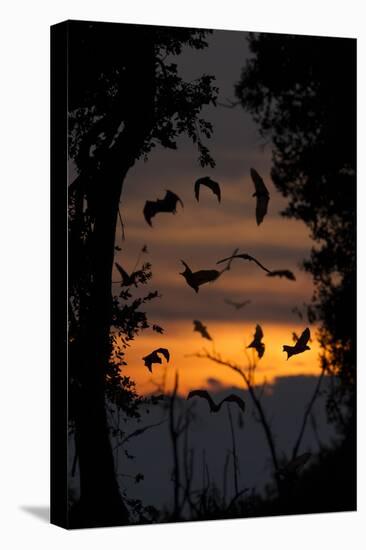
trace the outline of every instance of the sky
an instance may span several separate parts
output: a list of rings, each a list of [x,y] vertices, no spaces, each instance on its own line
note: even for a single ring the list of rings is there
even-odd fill
[[[147,329],[133,342],[126,355],[127,365],[123,372],[136,380],[138,390],[144,393],[154,390],[166,369],[156,364],[151,375],[141,358],[160,346],[168,348],[171,355],[169,366],[166,370],[168,388],[173,382],[175,370],[179,370],[181,394],[196,388],[209,388],[209,381],[214,375],[224,387],[239,384],[238,375],[205,359],[186,357],[206,348],[220,353],[225,358],[246,365],[245,346],[251,342],[257,322],[263,327],[266,350],[257,367],[257,383],[283,376],[317,374],[319,370],[317,341],[313,338],[308,351],[287,361],[281,345],[292,344],[292,331],[300,334],[307,325],[292,310],[310,301],[313,290],[311,277],[300,269],[300,264],[309,254],[312,242],[303,222],[282,217],[280,213],[288,203],[276,189],[270,179],[271,143],[265,143],[251,117],[239,106],[233,109],[210,106],[203,109],[203,116],[213,124],[213,137],[206,142],[216,163],[216,168],[201,168],[198,163],[198,152],[187,138],[179,138],[177,150],[157,148],[150,154],[147,162],[138,161],[128,174],[124,183],[120,206],[125,228],[125,241],[121,237],[121,228],[117,227],[116,244],[122,248],[115,258],[129,273],[144,260],[152,263],[153,278],[145,290],[158,290],[162,297],[152,302],[147,309],[149,321],[165,328],[163,336]],[[245,32],[215,31],[209,38],[209,47],[201,51],[186,49],[175,61],[181,74],[187,81],[208,73],[215,76],[221,102],[234,98],[234,86],[249,55]],[[183,259],[194,271],[201,269],[215,269],[217,261],[230,255],[235,248],[254,256],[270,269],[289,269],[296,274],[296,282],[268,277],[252,262],[235,259],[230,269],[217,282],[201,286],[198,295],[188,286],[181,275]],[[168,188],[183,200],[184,208],[178,205],[176,214],[157,214],[150,228],[142,214],[145,201],[163,198]],[[250,176],[252,166],[261,174],[270,193],[269,211],[261,226],[256,225],[254,189]],[[206,188],[202,188],[199,203],[194,196],[194,181],[201,176],[209,176],[221,185],[222,203]],[[203,321],[214,341],[204,340],[193,328],[193,319]],[[251,300],[250,304],[238,311],[224,302],[225,298],[237,301]],[[145,244],[149,254],[139,254]],[[119,275],[115,270],[112,280],[119,281]]]

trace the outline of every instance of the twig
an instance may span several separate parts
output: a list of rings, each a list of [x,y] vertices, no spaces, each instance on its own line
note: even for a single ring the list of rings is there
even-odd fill
[[[320,388],[326,369],[322,366],[321,374],[319,375],[317,385],[305,411],[299,435],[294,446],[292,454],[292,459],[296,458],[300,445],[304,434],[307,422],[313,406],[319,394]]]
[[[219,364],[227,367],[238,373],[244,381],[255,406],[258,412],[261,424],[263,428],[270,451],[272,461],[275,471],[279,469],[276,450],[271,430],[262,406],[256,395],[250,380],[245,373],[244,369],[233,363],[221,359],[220,355],[213,356],[206,349],[204,354],[194,354],[195,357],[208,359]]]
[[[175,382],[173,392],[170,399],[169,420],[170,434],[172,442],[173,452],[173,456],[174,468],[173,472],[174,486],[174,510],[173,515],[174,519],[179,519],[179,489],[181,484],[180,481],[179,460],[178,453],[178,448],[177,444],[178,436],[175,426],[174,407],[177,393],[178,385],[178,371],[175,377]]]
[[[238,464],[235,436],[230,405],[231,404],[227,403],[227,408],[230,426],[231,431],[232,443],[233,465],[234,482],[235,492],[236,496],[238,493],[238,470],[237,472]]]
[[[125,238],[125,234],[124,225],[120,211],[120,210],[118,207],[118,211],[119,219],[121,224],[122,234],[122,239],[124,242]]]

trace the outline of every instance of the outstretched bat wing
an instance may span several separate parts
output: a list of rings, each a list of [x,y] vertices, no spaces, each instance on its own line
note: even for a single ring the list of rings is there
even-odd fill
[[[187,400],[192,398],[196,396],[206,399],[209,405],[210,409],[211,412],[216,411],[217,407],[209,394],[206,390],[192,390],[194,391],[190,391],[187,397]]]
[[[151,227],[152,225],[151,220],[160,210],[159,211],[158,201],[146,201],[143,211],[143,214],[146,221]]]
[[[237,309],[240,309],[247,305],[251,302],[250,300],[246,300],[242,302],[236,302],[229,299],[224,299],[225,303],[234,307]]]
[[[192,275],[197,285],[199,286],[206,283],[215,281],[221,274],[222,273],[216,270],[200,270],[198,271],[193,273]]]
[[[182,207],[184,207],[183,203],[179,196],[172,192],[168,190],[167,189],[165,197],[163,199],[158,201],[160,203],[159,208],[161,212],[167,212],[176,213],[177,204],[178,202],[180,203]]]
[[[256,200],[256,221],[258,226],[262,223],[264,218],[267,213],[268,210],[269,196],[261,195],[257,195]]]
[[[298,340],[295,346],[301,348],[306,346],[310,338],[310,329],[307,327],[302,333]]]
[[[274,270],[276,271],[271,271],[271,272],[267,274],[267,276],[272,277],[284,277],[288,279],[288,280],[292,280],[295,281],[296,279],[295,275],[289,270]]]
[[[254,168],[251,168],[250,171],[251,177],[254,184],[255,190],[255,194],[258,195],[268,195],[269,198],[269,193],[267,188],[264,183],[264,181],[262,178]]]
[[[143,358],[145,366],[147,367],[150,372],[152,372],[152,366],[154,363],[157,364],[162,364],[162,360],[159,354],[162,354],[169,363],[170,355],[168,349],[164,348],[159,348],[155,350],[154,350],[149,354]]]
[[[168,349],[166,348],[158,348],[158,349],[154,351],[159,354],[159,353],[162,354],[165,358],[168,363],[170,359],[170,354]]]
[[[208,177],[203,177],[205,178],[199,178],[195,183],[195,196],[198,202],[199,198],[200,186],[203,185],[207,186],[217,197],[219,202],[221,202],[221,190],[219,184],[215,181]]]
[[[258,324],[257,323],[254,336],[254,340],[260,342],[263,337],[264,336],[263,331],[260,325]]]
[[[230,394],[230,395],[224,398],[221,402],[219,406],[220,407],[225,402],[232,402],[237,404],[238,406],[242,411],[243,413],[245,410],[245,403],[243,399],[242,399],[238,396],[234,394]]]
[[[268,273],[272,272],[268,269],[256,259],[252,256],[246,253],[241,253],[243,254],[238,254],[232,255],[232,256],[221,260],[216,263],[218,264],[223,263],[234,259],[235,258],[239,258],[255,262],[260,268]]]
[[[164,212],[176,214],[176,210],[177,204],[179,201],[183,208],[183,203],[179,197],[174,193],[168,190],[167,190],[164,199],[158,199],[155,201],[146,201],[145,206],[143,211],[145,219],[150,226],[152,226],[151,220],[157,213]]]
[[[212,339],[208,332],[206,327],[198,320],[195,320],[193,321],[194,325],[194,331],[196,331],[200,333],[202,337],[212,341]]]

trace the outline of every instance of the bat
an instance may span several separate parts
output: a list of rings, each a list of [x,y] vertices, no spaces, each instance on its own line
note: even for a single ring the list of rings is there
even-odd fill
[[[283,345],[283,351],[287,353],[287,360],[293,355],[295,355],[311,349],[307,344],[310,338],[310,329],[306,328],[302,333],[300,337],[296,341],[294,346]]]
[[[144,361],[145,366],[147,367],[150,372],[152,372],[152,367],[153,363],[162,364],[162,360],[159,354],[163,355],[168,363],[170,359],[170,354],[168,349],[164,348],[159,348],[154,350],[149,354],[142,358]]]
[[[181,206],[184,207],[183,203],[179,197],[174,193],[168,190],[167,190],[164,199],[158,199],[155,201],[146,201],[143,211],[144,216],[147,223],[152,227],[151,219],[158,213],[162,212],[166,212],[175,214],[176,212],[177,203],[180,202]]]
[[[197,294],[200,286],[206,283],[215,281],[223,272],[216,270],[201,270],[194,272],[190,269],[188,265],[182,260],[181,261],[185,267],[184,272],[180,273],[186,280],[187,284],[192,288],[193,288]]]
[[[209,334],[207,330],[207,327],[203,325],[201,321],[197,320],[193,320],[194,328],[193,330],[199,332],[203,338],[207,339],[212,341],[212,337]]]
[[[260,268],[268,273],[272,272],[268,269],[262,264],[260,262],[250,255],[246,253],[242,253],[240,254],[235,254],[230,257],[221,260],[216,263],[219,264],[224,262],[233,260],[235,258],[239,258],[255,262]]]
[[[250,301],[252,300],[246,300],[242,302],[236,302],[229,299],[225,299],[224,302],[229,305],[233,306],[236,310],[242,309],[242,308],[252,302]]]
[[[201,184],[206,186],[217,196],[219,204],[221,201],[221,192],[219,184],[208,177],[204,177],[196,180],[194,188],[195,196],[197,200],[198,202],[199,200],[199,196]]]
[[[115,265],[122,279],[121,282],[121,286],[130,286],[134,284],[137,288],[137,284],[136,280],[143,274],[142,270],[135,271],[133,272],[129,275],[122,267],[118,262],[115,262]]]
[[[258,324],[257,324],[253,340],[252,341],[247,347],[248,348],[252,348],[256,349],[259,358],[261,358],[264,354],[265,348],[265,344],[261,341],[264,335],[263,336],[263,331],[260,325]]]
[[[191,286],[198,294],[199,286],[208,282],[212,282],[219,278],[224,272],[230,270],[232,258],[228,258],[227,266],[220,271],[216,270],[200,270],[196,272],[192,272],[188,265],[182,260],[181,261],[185,267],[185,271],[179,274],[185,277],[187,284]],[[235,249],[233,253],[233,258],[238,250],[238,249]]]
[[[258,227],[262,222],[264,218],[267,213],[269,200],[270,196],[268,190],[265,185],[263,180],[255,169],[251,168],[250,172],[252,180],[254,184],[255,190],[254,194],[251,196],[256,197],[256,218]]]
[[[289,280],[295,281],[296,279],[294,273],[289,270],[274,270],[276,271],[272,271],[266,275],[269,277],[278,277],[282,278],[283,277],[288,279]]]
[[[196,396],[206,399],[208,403],[211,412],[218,412],[224,402],[235,402],[243,413],[245,410],[245,402],[238,396],[234,394],[231,394],[223,399],[220,403],[216,404],[212,398],[206,390],[194,390],[190,392],[187,397],[187,400],[192,398]]]

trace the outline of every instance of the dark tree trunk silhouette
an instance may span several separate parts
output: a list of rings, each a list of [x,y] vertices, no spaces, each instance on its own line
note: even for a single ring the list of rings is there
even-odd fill
[[[128,522],[128,512],[122,500],[115,474],[114,462],[108,430],[105,403],[105,370],[110,356],[110,344],[109,339],[112,309],[111,285],[116,227],[120,200],[125,176],[137,157],[142,144],[151,130],[153,109],[155,64],[153,42],[147,38],[140,44],[135,64],[130,67],[130,78],[133,83],[130,107],[130,114],[123,131],[116,140],[114,146],[108,150],[98,169],[88,173],[86,196],[88,204],[94,215],[94,228],[90,238],[92,284],[85,311],[81,310],[81,330],[77,356],[79,364],[76,368],[79,383],[75,413],[76,448],[79,459],[81,495],[77,522],[92,525],[104,525]],[[77,179],[76,185],[83,186],[86,178],[82,172]],[[81,239],[81,234],[72,235],[73,242]]]

